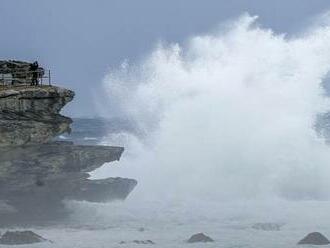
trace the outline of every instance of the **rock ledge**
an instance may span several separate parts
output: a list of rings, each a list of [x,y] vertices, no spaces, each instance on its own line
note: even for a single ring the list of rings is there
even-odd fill
[[[70,132],[70,125],[73,121],[69,118],[61,115],[59,113],[64,106],[73,99],[74,95],[73,91],[62,88],[51,86],[36,87],[24,86],[19,86],[21,87],[0,88],[0,147],[9,146],[17,146],[31,144],[45,143],[50,141],[56,136],[66,132]]]

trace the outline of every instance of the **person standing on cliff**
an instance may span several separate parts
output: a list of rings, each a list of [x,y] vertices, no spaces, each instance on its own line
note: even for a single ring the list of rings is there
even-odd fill
[[[38,70],[39,66],[37,61],[36,61],[30,65],[30,69],[32,73],[31,86],[35,85],[37,86],[39,84],[38,79]]]

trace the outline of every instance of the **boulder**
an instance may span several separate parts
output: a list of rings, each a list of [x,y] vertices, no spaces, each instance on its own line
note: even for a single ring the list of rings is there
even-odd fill
[[[133,243],[138,244],[156,244],[151,240],[134,240]]]
[[[31,231],[7,231],[0,239],[0,244],[7,245],[18,245],[29,244],[38,243],[46,241],[44,238]]]
[[[134,240],[130,243],[136,244],[140,244],[149,245],[147,244],[151,245],[156,244],[151,240]],[[119,244],[126,244],[128,243],[124,241],[120,241],[122,242],[119,242]]]
[[[203,233],[198,233],[193,235],[188,239],[187,243],[188,242],[189,243],[204,242],[213,242],[215,241],[211,238],[207,236]]]
[[[330,241],[322,234],[318,232],[312,232],[314,233],[310,233],[301,240],[298,243],[298,245],[308,244],[309,245],[326,245],[330,244]]]

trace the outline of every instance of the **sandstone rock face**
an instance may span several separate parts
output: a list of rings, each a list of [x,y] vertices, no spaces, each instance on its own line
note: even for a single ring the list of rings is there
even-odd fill
[[[108,178],[100,180],[90,180],[88,173],[109,162],[119,160],[125,148],[120,147],[76,145],[71,142],[56,142],[51,139],[62,133],[70,130],[71,119],[59,114],[64,105],[71,101],[75,93],[69,90],[56,87],[42,87],[16,87],[0,89],[0,218],[0,225],[14,224],[35,224],[65,218],[69,213],[64,204],[64,200],[72,200],[96,202],[106,202],[114,200],[124,200],[137,184],[134,179],[118,178]]]
[[[2,179],[15,178],[26,178],[39,173],[39,175],[50,175],[68,173],[83,173],[90,172],[101,166],[105,163],[119,160],[124,150],[122,147],[96,146],[89,146],[75,145],[70,142],[52,142],[44,144],[15,147],[4,147],[0,148],[0,182]]]
[[[66,89],[51,86],[37,87],[17,87],[0,89],[0,147],[9,146],[16,146],[30,144],[35,144],[48,142],[56,136],[69,131],[72,120],[59,114],[62,107],[72,100],[74,96],[74,92]]]
[[[309,234],[297,243],[300,245],[306,244],[309,245],[326,245],[330,244],[330,241],[322,234],[318,232],[309,233]]]
[[[213,242],[215,241],[203,233],[198,233],[193,235],[188,239],[188,241],[186,242],[190,243],[205,242]]]
[[[18,245],[29,244],[38,243],[46,241],[47,240],[31,231],[16,231],[10,232],[12,231],[7,231],[0,239],[0,244],[7,245]]]
[[[95,202],[106,202],[114,200],[124,200],[135,187],[137,183],[134,179],[116,178],[110,178],[99,180],[90,180],[88,172],[92,171],[107,162],[111,162],[119,159],[124,149],[120,147],[88,146],[81,146],[66,142],[56,142],[52,143],[13,148],[1,148],[0,167],[0,201],[5,202],[14,210],[0,212],[1,224],[14,223],[18,222],[23,223],[39,223],[47,220],[65,218],[69,212],[64,208],[63,200],[73,200]]]
[[[74,92],[70,90],[58,87],[52,86],[44,86],[36,87],[24,86],[19,87],[5,88],[0,91],[0,109],[19,113],[24,111],[35,112],[40,112],[47,113],[58,114],[64,106],[68,103],[73,100],[74,96]]]

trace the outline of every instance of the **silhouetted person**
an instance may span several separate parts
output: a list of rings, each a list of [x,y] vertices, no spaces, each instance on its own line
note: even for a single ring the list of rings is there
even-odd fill
[[[37,61],[36,61],[30,65],[30,69],[32,73],[32,75],[31,86],[36,85],[38,85],[39,84],[38,79],[38,72],[39,66]]]

